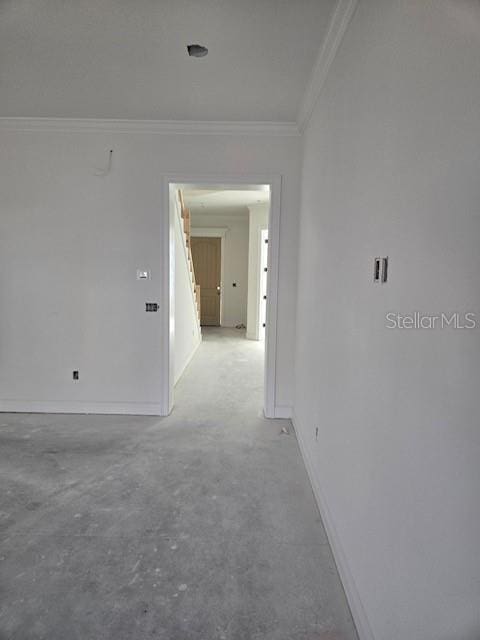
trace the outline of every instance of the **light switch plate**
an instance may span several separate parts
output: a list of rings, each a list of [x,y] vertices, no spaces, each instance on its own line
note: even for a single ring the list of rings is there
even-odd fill
[[[374,275],[373,280],[377,283],[382,283],[382,284],[387,282],[388,274],[388,257],[376,257],[374,260]]]

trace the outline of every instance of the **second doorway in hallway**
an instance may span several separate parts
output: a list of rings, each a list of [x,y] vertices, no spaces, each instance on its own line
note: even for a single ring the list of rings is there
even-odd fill
[[[193,261],[195,272],[195,278],[197,285],[200,289],[200,322],[202,326],[220,326],[221,296],[221,238],[217,237],[206,237],[199,236],[191,238],[191,246]]]

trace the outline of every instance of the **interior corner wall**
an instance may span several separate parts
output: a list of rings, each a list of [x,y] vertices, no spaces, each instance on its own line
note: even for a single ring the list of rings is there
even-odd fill
[[[193,229],[198,230],[202,228],[222,228],[227,230],[222,245],[223,254],[222,259],[223,266],[222,297],[222,313],[221,324],[225,327],[235,327],[241,324],[246,325],[247,318],[248,266],[248,213],[246,207],[244,212],[221,215],[217,212],[213,214],[206,209],[203,213],[196,211],[192,213],[191,222]]]
[[[480,250],[480,6],[477,2],[441,0],[361,0],[333,63],[304,138],[297,333],[295,423],[327,525],[362,638],[395,640],[477,640],[480,636],[480,515],[478,491],[480,484],[480,332]],[[387,312],[409,315],[416,311],[428,314],[476,313],[477,329],[388,329]],[[390,257],[388,283],[373,284],[373,260],[377,255]]]
[[[296,213],[299,194],[300,144],[299,137],[243,134],[164,134],[3,130],[0,126],[0,410],[31,411],[91,411],[157,413],[159,409],[162,351],[162,313],[145,313],[145,301],[162,301],[161,244],[161,219],[165,202],[162,177],[167,174],[198,174],[200,165],[204,174],[278,174],[282,176],[282,218],[280,224],[280,256],[276,395],[278,403],[291,406],[293,391],[293,346],[289,338],[294,333],[296,265]],[[114,149],[111,174],[101,177],[95,175],[96,170],[105,167],[109,149]],[[136,269],[151,269],[151,280],[136,281]],[[72,370],[80,370],[80,380],[72,381]]]

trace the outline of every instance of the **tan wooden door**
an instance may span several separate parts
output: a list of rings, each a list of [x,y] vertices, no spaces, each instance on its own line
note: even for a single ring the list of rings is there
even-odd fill
[[[191,246],[196,282],[200,285],[201,307],[201,325],[206,326],[220,326],[220,305],[221,253],[221,238],[207,237],[191,237]]]

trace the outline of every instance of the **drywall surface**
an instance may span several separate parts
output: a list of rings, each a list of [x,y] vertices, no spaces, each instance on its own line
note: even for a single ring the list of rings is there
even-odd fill
[[[223,280],[221,284],[222,303],[221,324],[226,327],[234,327],[240,324],[246,325],[247,315],[248,267],[248,212],[246,207],[243,212],[221,215],[217,213],[213,214],[206,209],[204,213],[194,212],[191,217],[192,227],[198,236],[202,228],[209,229],[215,228],[224,230],[224,239],[222,247]]]
[[[260,261],[261,257],[260,253],[261,231],[268,228],[269,204],[258,204],[249,207],[249,239],[248,272],[248,297],[247,330],[246,334],[248,339],[259,340],[259,309],[260,287]]]
[[[162,175],[178,173],[205,174],[282,174],[282,184],[276,397],[279,404],[291,406],[293,378],[293,347],[288,338],[294,332],[296,267],[296,207],[299,195],[299,138],[267,135],[185,135],[106,132],[19,132],[3,130],[0,122],[0,410],[91,410],[157,412],[161,386],[162,314],[145,312],[145,301],[158,302],[162,299],[161,246],[161,225],[164,203]],[[114,149],[112,171],[103,177],[94,174],[106,166],[109,149]],[[136,269],[151,269],[151,280],[136,281]],[[71,380],[74,368],[80,370],[79,382]]]
[[[480,393],[480,329],[386,329],[386,314],[475,312],[480,322],[480,109],[480,6],[477,2],[438,0],[361,0],[335,59],[305,137],[300,238],[295,418],[316,487],[323,496],[338,556],[349,577],[349,595],[356,591],[376,640],[477,640],[480,636],[480,515],[478,491],[480,484]],[[374,256],[390,257],[389,282],[383,286],[372,284]],[[371,637],[365,625],[361,637]]]
[[[134,3],[135,11],[130,13],[123,2],[109,0],[62,3],[62,10],[53,2],[45,2],[40,10],[38,0],[22,0],[22,4],[1,0],[0,59],[2,63],[0,110],[2,115],[126,118],[217,121],[293,121],[320,43],[326,32],[335,0],[303,0],[297,3],[253,0],[231,1],[205,0],[183,4],[175,0],[150,1],[140,0]],[[198,41],[208,44],[209,56],[201,65],[187,56],[186,45]]]
[[[174,224],[175,270],[174,279],[175,313],[174,360],[174,382],[177,382],[194,354],[201,341],[201,334],[196,304],[193,290],[191,273],[186,244],[186,239],[177,199],[171,194],[170,205],[174,214]]]

